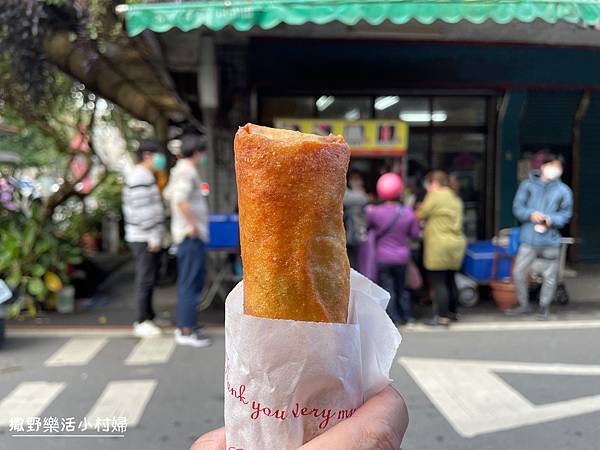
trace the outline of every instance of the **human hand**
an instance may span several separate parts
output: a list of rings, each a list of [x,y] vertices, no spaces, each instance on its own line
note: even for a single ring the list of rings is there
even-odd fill
[[[226,444],[225,431],[224,427],[217,429],[212,431],[205,434],[195,441],[190,450],[226,450]]]
[[[531,222],[536,223],[536,224],[544,222],[545,218],[545,216],[539,212],[535,211],[537,212],[532,213],[530,217]]]
[[[197,225],[196,224],[192,224],[191,226],[190,224],[190,230],[187,235],[189,237],[193,239],[198,237],[199,233],[199,230]]]
[[[159,244],[148,244],[148,251],[152,253],[156,253],[160,251],[161,249],[161,245]]]
[[[302,446],[299,450],[320,450],[324,449],[333,450],[399,450],[409,422],[408,413],[404,400],[394,388],[388,386],[370,399],[356,411],[354,415]],[[224,428],[220,428],[204,435],[195,442],[190,450],[226,450],[226,445]]]

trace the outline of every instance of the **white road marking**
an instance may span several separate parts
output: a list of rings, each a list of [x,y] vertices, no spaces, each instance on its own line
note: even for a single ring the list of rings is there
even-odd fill
[[[449,328],[445,329],[436,328],[420,324],[405,326],[400,328],[403,333],[420,332],[472,332],[503,331],[551,330],[588,329],[593,329],[600,328],[600,320],[566,320],[562,321],[558,320],[554,321],[519,321],[514,321],[466,322],[455,323],[451,324]]]
[[[104,337],[111,338],[134,337],[131,327],[123,327],[107,328],[98,326],[84,327],[46,327],[8,326],[6,333],[8,338],[54,337],[59,338],[84,337]],[[208,325],[202,329],[212,336],[224,335],[224,327],[221,325]],[[175,328],[162,328],[164,335],[172,335]]]
[[[407,371],[434,405],[460,435],[464,437],[471,437],[487,433],[541,423],[588,413],[600,410],[600,386],[598,395],[591,396],[541,405],[533,404],[493,372],[600,376],[600,365],[518,363],[514,362],[413,358],[400,358],[399,362]]]
[[[138,424],[147,404],[149,401],[157,385],[157,380],[151,379],[149,380],[133,380],[113,381],[109,383],[86,417],[91,424],[95,424],[97,418],[103,419],[117,417],[127,417],[127,427],[134,427]]]
[[[45,361],[44,365],[48,367],[73,366],[80,366],[88,364],[99,351],[105,346],[108,341],[106,338],[72,338],[62,346],[51,356]]]
[[[67,383],[55,382],[22,382],[9,394],[0,402],[0,426],[9,426],[11,417],[25,418],[39,416],[46,408],[60,393],[65,387]]]
[[[144,365],[166,363],[171,356],[175,348],[175,342],[173,337],[159,337],[161,338],[141,339],[137,345],[132,350],[125,361],[125,365]]]

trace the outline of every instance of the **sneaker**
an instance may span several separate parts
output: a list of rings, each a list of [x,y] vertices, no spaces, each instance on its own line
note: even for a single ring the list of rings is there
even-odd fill
[[[179,328],[175,330],[175,340],[176,344],[186,346],[190,346],[199,348],[211,346],[212,340],[208,337],[203,334],[201,330],[198,329],[188,335],[184,335]]]
[[[433,327],[439,327],[448,328],[450,324],[450,320],[448,318],[436,316],[424,322],[425,325]]]
[[[515,316],[531,314],[531,308],[528,306],[518,306],[511,309],[509,309],[505,311],[505,315],[510,316]]]
[[[135,322],[133,326],[133,333],[135,337],[142,338],[147,338],[158,337],[162,335],[162,330],[150,320],[145,321],[140,323]]]
[[[161,328],[165,328],[169,327],[173,325],[172,321],[168,319],[160,317],[155,317],[152,321],[155,325]]]

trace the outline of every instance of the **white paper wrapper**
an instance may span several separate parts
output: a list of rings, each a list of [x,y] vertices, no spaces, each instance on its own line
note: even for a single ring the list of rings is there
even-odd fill
[[[389,372],[401,340],[400,334],[385,312],[389,297],[388,293],[357,272],[352,271],[348,324],[337,324],[265,319],[243,314],[243,281],[230,292],[226,302],[225,424],[228,449],[245,450],[289,450],[297,448],[351,415],[368,398],[382,389],[390,382]]]

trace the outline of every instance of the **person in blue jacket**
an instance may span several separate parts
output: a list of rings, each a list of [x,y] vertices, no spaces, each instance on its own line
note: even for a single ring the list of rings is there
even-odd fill
[[[534,262],[538,259],[544,260],[543,283],[540,296],[539,318],[545,320],[549,319],[549,308],[556,291],[559,267],[561,229],[567,225],[572,216],[573,196],[571,189],[560,179],[563,172],[564,161],[562,156],[548,153],[542,156],[540,170],[533,170],[529,179],[522,182],[514,199],[512,212],[521,224],[520,237],[521,242],[514,267],[513,278],[517,292],[519,306],[506,312],[510,315],[527,314],[531,312],[527,278]]]

